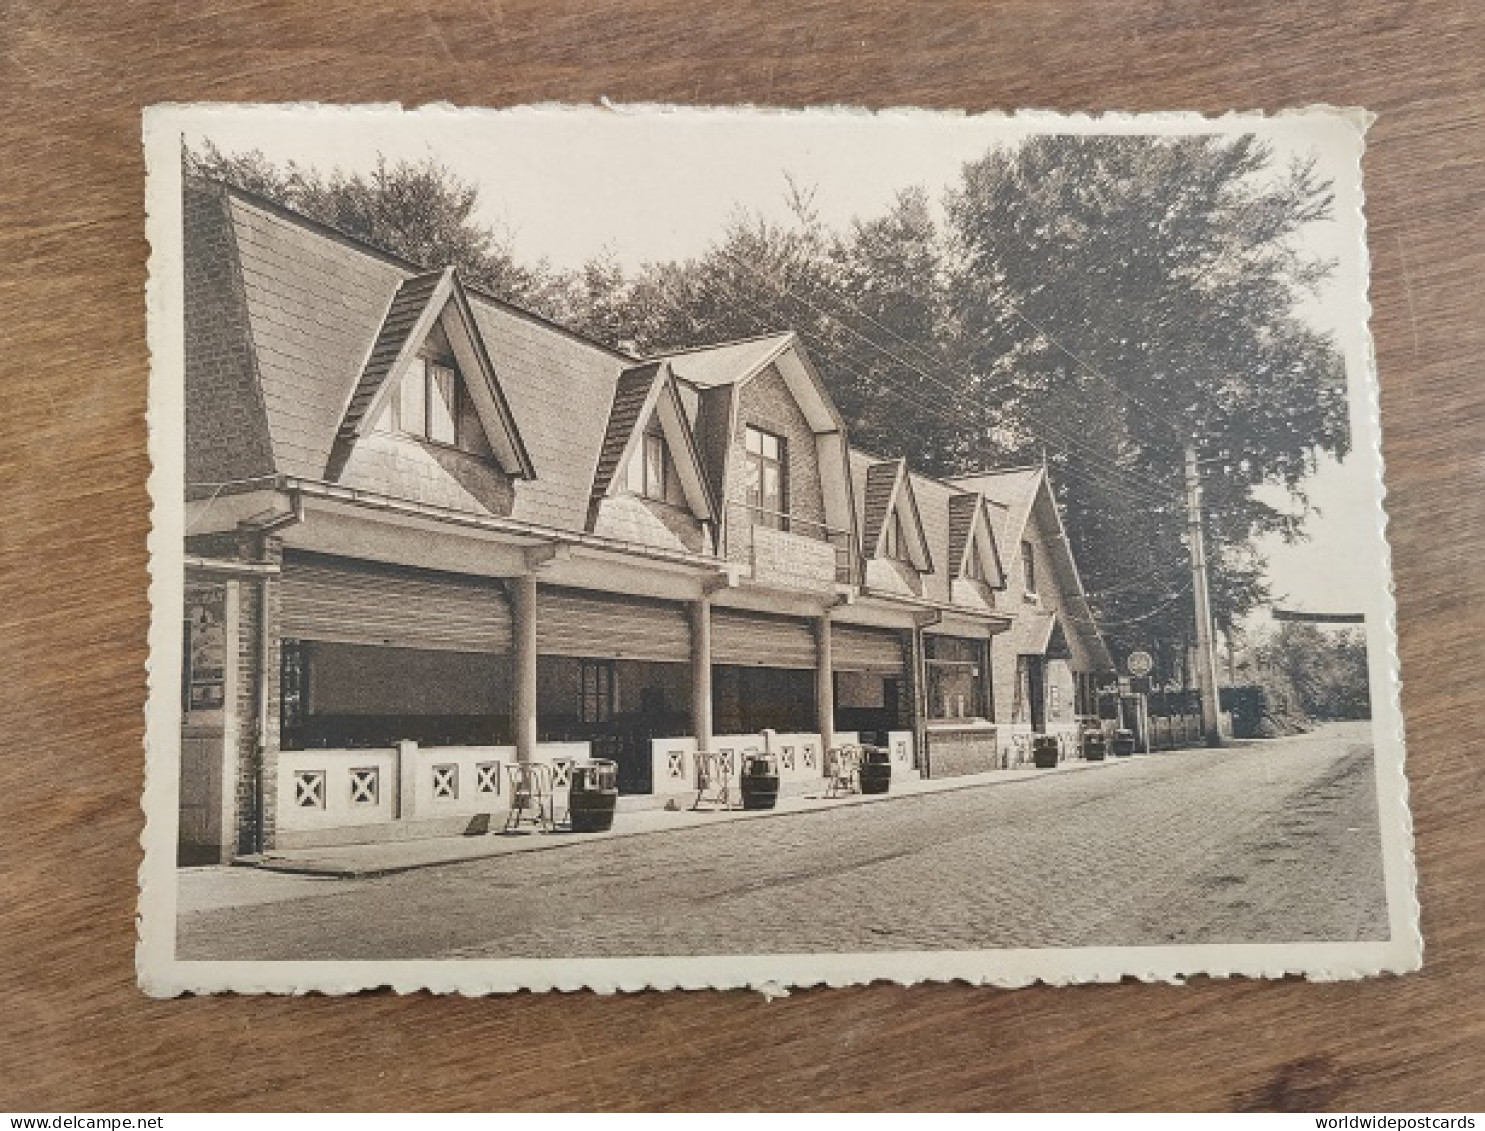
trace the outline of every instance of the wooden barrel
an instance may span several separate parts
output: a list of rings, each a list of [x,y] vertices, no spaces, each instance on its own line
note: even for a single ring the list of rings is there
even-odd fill
[[[765,810],[774,808],[779,794],[780,778],[778,758],[772,754],[749,754],[744,759],[740,779],[741,796],[744,810]]]
[[[884,747],[870,745],[862,747],[862,755],[858,773],[859,786],[861,794],[883,794],[889,791],[892,771],[890,750]]]
[[[618,795],[616,762],[604,760],[596,760],[572,766],[569,795],[569,824],[572,832],[579,833],[608,831],[612,828]]]

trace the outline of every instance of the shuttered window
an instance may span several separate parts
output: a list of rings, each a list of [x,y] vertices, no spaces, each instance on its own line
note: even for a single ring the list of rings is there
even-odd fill
[[[872,672],[896,676],[904,671],[903,633],[897,630],[833,623],[831,628],[832,662],[835,670]]]
[[[557,587],[540,586],[537,599],[537,644],[538,654],[685,663],[690,659],[690,629],[686,606],[681,603],[591,592]]]
[[[318,641],[452,651],[508,653],[512,647],[510,607],[502,585],[497,579],[481,578],[314,555],[285,556],[281,585],[281,630],[283,637]]]
[[[806,619],[714,608],[712,612],[712,651],[714,664],[811,669],[816,666],[815,640],[810,621]]]

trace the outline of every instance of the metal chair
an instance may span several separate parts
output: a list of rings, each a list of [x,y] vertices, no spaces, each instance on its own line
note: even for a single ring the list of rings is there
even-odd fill
[[[555,827],[553,808],[553,769],[549,764],[533,762],[514,762],[506,765],[510,789],[510,806],[503,832],[516,831],[524,819],[540,830],[553,831]]]
[[[731,770],[733,756],[731,751],[711,752],[696,751],[695,756],[697,796],[690,809],[695,812],[702,804],[719,805],[728,810],[732,809]]]
[[[858,747],[852,745],[830,748],[826,756],[826,773],[827,783],[825,797],[834,798],[859,791],[859,775],[861,752]]]

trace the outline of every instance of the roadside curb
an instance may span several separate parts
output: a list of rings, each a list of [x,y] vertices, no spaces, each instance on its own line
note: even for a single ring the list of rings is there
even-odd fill
[[[813,804],[766,810],[701,810],[697,816],[714,817],[651,827],[618,828],[606,832],[578,834],[545,834],[541,833],[499,834],[404,842],[400,844],[430,845],[447,841],[450,849],[457,845],[464,849],[433,858],[382,863],[288,858],[271,853],[235,859],[234,865],[285,874],[343,879],[365,879],[436,867],[471,863],[511,855],[559,850],[581,845],[646,836],[679,833],[713,828],[722,823],[785,818],[970,790],[1040,781],[1063,774],[1131,764],[1145,754],[1123,757],[1111,757],[1101,762],[1075,761],[1059,765],[1057,769],[1005,776],[1013,771],[996,771],[961,779],[943,779],[929,787],[904,792],[869,795],[854,794],[832,799],[807,795],[802,799]],[[340,846],[325,851],[362,848],[374,850],[384,846]],[[315,849],[287,850],[308,855]]]

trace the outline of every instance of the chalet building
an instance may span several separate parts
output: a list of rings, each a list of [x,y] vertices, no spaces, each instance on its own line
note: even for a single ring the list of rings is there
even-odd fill
[[[858,739],[888,745],[897,775],[970,773],[1006,764],[1014,733],[1062,725],[1087,706],[1089,676],[1109,664],[1090,619],[1043,474],[1015,472],[944,482],[849,447],[844,423],[792,332],[645,359],[607,348],[466,286],[452,269],[428,272],[241,191],[191,181],[185,191],[186,536],[180,818],[182,860],[221,860],[266,849],[478,830],[508,807],[505,767],[516,761],[613,758],[623,793],[661,798],[694,789],[696,751],[721,752],[735,774],[748,751],[777,753],[787,789],[818,784],[829,748]]]
[[[980,493],[989,505],[998,544],[1010,558],[1001,607],[1015,618],[1014,628],[995,650],[992,663],[995,692],[994,712],[1002,765],[1011,766],[1030,760],[1031,737],[1038,732],[1059,735],[1066,756],[1075,753],[1081,720],[1098,716],[1098,677],[1114,671],[1114,663],[1092,617],[1045,467],[1039,466],[986,472],[954,480],[955,486]]]

